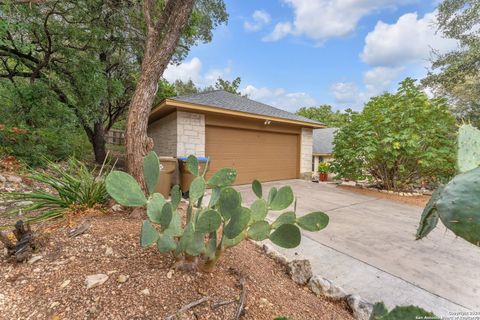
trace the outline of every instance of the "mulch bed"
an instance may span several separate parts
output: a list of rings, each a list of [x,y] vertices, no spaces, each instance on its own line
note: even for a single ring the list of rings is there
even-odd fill
[[[160,254],[155,248],[142,249],[139,244],[140,220],[130,218],[126,212],[97,212],[90,215],[79,217],[76,223],[83,219],[90,219],[91,227],[84,234],[71,238],[67,236],[68,227],[62,225],[43,230],[39,239],[41,259],[31,264],[7,262],[6,258],[0,258],[0,319],[162,319],[177,312],[181,307],[204,297],[209,297],[208,301],[192,308],[177,319],[233,319],[242,290],[240,284],[241,279],[245,279],[246,297],[245,315],[241,319],[272,319],[283,316],[293,319],[353,319],[345,302],[337,302],[316,296],[307,289],[294,283],[287,275],[284,267],[265,255],[261,249],[247,241],[228,251],[221,259],[215,271],[209,274],[196,272],[172,271],[174,261],[172,257]],[[85,282],[87,276],[102,273],[108,275],[108,281],[98,286],[87,290]],[[230,304],[213,308],[216,303],[233,300]]]
[[[384,193],[374,190],[373,190],[352,186],[339,185],[338,188],[357,193],[373,197],[382,199],[386,199],[397,202],[410,205],[421,207],[425,207],[430,198],[431,197],[426,195],[412,196],[411,197],[401,196],[396,194]]]

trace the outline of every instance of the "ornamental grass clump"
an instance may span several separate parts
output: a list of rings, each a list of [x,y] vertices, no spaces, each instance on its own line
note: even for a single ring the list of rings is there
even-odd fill
[[[1,194],[4,204],[16,204],[14,209],[7,211],[7,214],[15,214],[20,212],[27,213],[31,212],[35,214],[24,219],[25,222],[34,223],[57,218],[63,217],[68,210],[73,207],[78,207],[91,208],[99,204],[104,204],[109,197],[105,185],[105,178],[107,174],[105,162],[96,175],[96,167],[92,170],[88,169],[85,164],[71,157],[67,162],[65,167],[46,159],[46,170],[43,172],[32,170],[31,169],[29,179],[44,185],[54,190],[53,192],[44,188],[37,188],[30,192],[10,192]]]
[[[329,218],[324,212],[313,212],[297,218],[295,205],[293,211],[284,211],[272,224],[266,219],[269,211],[283,211],[290,207],[295,201],[291,187],[285,186],[278,189],[273,187],[264,199],[261,182],[254,180],[251,187],[257,198],[249,208],[242,205],[241,194],[232,187],[237,175],[236,170],[231,168],[221,169],[206,180],[206,169],[200,173],[197,157],[188,156],[187,163],[189,171],[196,176],[189,188],[189,197],[185,220],[180,214],[181,191],[179,186],[174,186],[171,190],[171,198],[168,202],[161,194],[155,192],[160,172],[160,165],[156,152],[151,152],[144,158],[144,173],[146,188],[148,192],[147,197],[135,179],[126,173],[113,170],[107,177],[106,182],[107,192],[122,206],[137,207],[146,206],[148,219],[142,222],[140,241],[144,248],[155,244],[160,252],[173,254],[177,261],[177,266],[189,265],[207,272],[212,271],[217,261],[227,249],[239,244],[242,240],[249,239],[257,241],[268,239],[278,246],[285,248],[293,248],[299,246],[301,239],[300,228],[309,231],[319,231],[327,226]],[[211,194],[208,203],[204,205],[206,187],[211,187]]]

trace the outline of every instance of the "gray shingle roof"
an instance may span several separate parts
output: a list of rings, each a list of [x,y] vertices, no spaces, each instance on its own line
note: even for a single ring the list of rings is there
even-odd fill
[[[262,103],[237,95],[221,90],[216,90],[197,94],[187,95],[170,98],[172,100],[191,103],[224,109],[274,117],[305,122],[315,124],[322,124],[318,122]]]
[[[335,133],[339,128],[325,128],[323,129],[317,129],[313,130],[313,154],[331,154],[333,151],[333,142]]]

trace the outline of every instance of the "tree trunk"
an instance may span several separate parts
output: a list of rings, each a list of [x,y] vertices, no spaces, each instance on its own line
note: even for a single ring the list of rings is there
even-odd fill
[[[153,13],[151,8],[152,2],[148,0],[144,0],[144,11],[147,28],[147,38],[145,48],[145,53],[141,67],[141,74],[131,101],[128,115],[125,135],[126,145],[126,159],[127,171],[143,185],[143,177],[142,164],[143,158],[153,147],[153,140],[146,135],[149,114],[155,97],[158,82],[174,53],[182,32],[191,14],[194,4],[194,0],[171,0],[167,2],[160,23],[154,24],[150,15]]]
[[[106,148],[105,131],[103,125],[104,124],[100,122],[96,122],[94,125],[93,135],[92,140],[91,142],[94,150],[95,160],[98,164],[102,164],[105,160],[106,156]]]

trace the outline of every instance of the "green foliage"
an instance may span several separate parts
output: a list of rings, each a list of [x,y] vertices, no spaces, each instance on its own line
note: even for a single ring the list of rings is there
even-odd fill
[[[197,176],[190,186],[190,198],[184,226],[177,206],[180,200],[179,187],[172,188],[172,199],[169,203],[160,194],[154,193],[145,197],[138,184],[128,174],[113,170],[106,179],[107,189],[112,198],[125,206],[142,206],[146,204],[148,220],[143,223],[140,240],[143,247],[155,244],[161,253],[172,252],[178,259],[193,256],[200,257],[201,265],[205,271],[210,271],[218,259],[225,250],[238,244],[243,240],[248,238],[257,241],[269,239],[277,245],[287,248],[293,248],[299,245],[301,240],[301,235],[299,227],[309,231],[318,231],[328,225],[328,216],[320,212],[310,213],[298,219],[293,211],[285,213],[272,224],[265,220],[269,210],[282,210],[288,208],[294,201],[293,191],[288,185],[270,193],[268,202],[261,197],[261,184],[257,180],[251,187],[258,197],[250,208],[243,207],[240,193],[230,186],[235,182],[236,173],[235,169],[223,169],[214,174],[206,183],[198,168],[198,160],[191,155],[188,159],[190,170]],[[206,184],[213,188],[210,202],[207,208],[202,206]],[[155,162],[151,159],[144,161],[145,169]],[[150,153],[147,158],[151,157]]]
[[[241,84],[241,79],[240,77],[236,77],[235,79],[231,81],[222,79],[223,78],[218,78],[215,84],[215,89],[218,90],[222,90],[238,95],[242,95],[239,90],[240,82]]]
[[[330,171],[330,163],[326,162],[320,162],[318,166],[318,172],[323,173],[329,173]]]
[[[21,211],[34,213],[36,214],[25,219],[26,222],[34,223],[56,218],[63,217],[67,210],[74,206],[79,206],[91,208],[98,204],[104,204],[108,198],[105,181],[107,173],[104,164],[96,175],[96,168],[90,170],[80,161],[70,158],[65,167],[47,160],[46,171],[37,171],[31,170],[29,178],[34,181],[47,185],[56,192],[54,193],[41,189],[36,189],[31,192],[12,192],[1,194],[6,203],[17,203],[17,208],[6,213],[11,214]],[[31,204],[22,204],[20,203],[31,202]]]
[[[478,143],[478,130],[468,125],[464,125],[459,129],[458,140],[458,164],[460,173],[444,186],[442,186],[436,190],[427,204],[422,214],[416,237],[420,239],[428,235],[435,228],[439,219],[449,229],[457,235],[475,245],[480,246],[480,196],[480,168],[478,165],[478,157],[480,145]]]
[[[452,103],[452,111],[458,119],[468,120],[476,126],[480,126],[480,93],[478,89],[480,84],[480,75],[478,71],[478,61],[480,61],[480,36],[477,27],[480,22],[480,13],[478,0],[442,0],[438,7],[437,14],[438,33],[447,38],[455,39],[459,47],[444,54],[432,52],[433,58],[431,70],[426,78],[422,81],[424,85],[432,89],[435,94],[449,99]]]
[[[333,111],[331,105],[322,105],[317,107],[303,107],[298,110],[296,114],[322,123],[328,126],[328,127],[341,128],[346,125],[350,122],[353,115],[358,113],[349,108],[344,111],[338,111],[340,110]]]
[[[372,98],[361,113],[353,116],[350,123],[337,132],[334,141],[334,155],[335,159],[332,165],[333,172],[338,173],[338,177],[356,180],[371,176],[386,189],[402,189],[407,188],[419,179],[438,181],[448,179],[455,172],[455,142],[453,138],[455,130],[455,119],[448,110],[448,106],[443,99],[430,99],[416,87],[413,79],[408,78],[401,83],[396,94],[385,93],[381,96]]]
[[[369,320],[394,320],[417,319],[438,319],[434,314],[416,306],[397,306],[389,312],[385,306],[382,302],[375,304],[371,315]]]

